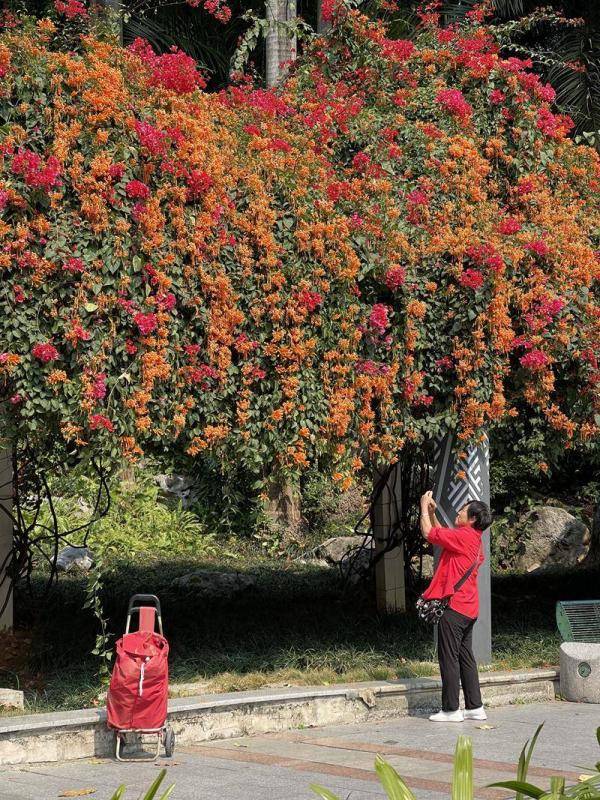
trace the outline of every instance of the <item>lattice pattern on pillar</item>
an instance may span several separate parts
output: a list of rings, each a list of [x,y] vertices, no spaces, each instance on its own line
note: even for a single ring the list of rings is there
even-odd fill
[[[460,458],[457,454],[457,444],[455,435],[450,432],[439,437],[434,444],[434,471],[435,481],[434,496],[438,505],[438,514],[446,525],[452,525],[457,512],[469,501],[481,500],[489,504],[490,497],[489,482],[489,441],[486,435],[479,444],[469,446],[466,451],[466,458]]]

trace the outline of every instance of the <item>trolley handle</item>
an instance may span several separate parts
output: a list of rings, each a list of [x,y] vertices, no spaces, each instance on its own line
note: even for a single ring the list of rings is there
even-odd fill
[[[131,617],[134,612],[139,612],[142,607],[151,606],[155,608],[158,621],[160,634],[163,635],[163,630],[161,608],[160,601],[156,595],[146,594],[136,594],[130,598],[127,614],[126,628],[125,633],[129,633]]]

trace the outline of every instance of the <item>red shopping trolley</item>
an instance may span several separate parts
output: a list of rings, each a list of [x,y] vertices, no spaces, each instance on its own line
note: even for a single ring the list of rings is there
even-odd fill
[[[167,757],[171,757],[174,751],[175,737],[172,728],[166,725],[168,698],[168,661],[169,645],[163,634],[160,602],[155,595],[133,595],[129,603],[125,633],[116,646],[116,657],[107,698],[107,725],[116,732],[116,758],[121,761],[154,760],[158,757],[162,742]],[[157,740],[156,753],[150,758],[123,758],[121,750],[128,736],[155,735]],[[130,632],[131,618],[134,613],[138,613],[138,631]],[[157,622],[159,633],[155,632]]]

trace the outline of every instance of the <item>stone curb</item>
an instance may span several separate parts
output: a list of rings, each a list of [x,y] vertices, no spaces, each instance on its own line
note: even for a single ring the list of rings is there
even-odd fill
[[[174,698],[169,701],[169,724],[174,728],[178,744],[190,745],[205,741],[288,730],[296,728],[363,722],[422,713],[439,707],[441,692],[440,678],[418,678],[395,681],[371,682],[318,687],[291,687],[224,694]],[[14,717],[0,717],[0,765],[64,761],[69,759],[111,756],[114,752],[114,733],[106,729],[106,713],[103,708]],[[555,668],[514,672],[482,673],[481,684],[485,704],[491,707],[519,703],[555,700],[560,673]]]

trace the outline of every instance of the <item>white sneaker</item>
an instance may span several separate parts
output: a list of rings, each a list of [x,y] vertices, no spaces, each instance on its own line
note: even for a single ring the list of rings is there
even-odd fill
[[[464,716],[462,710],[459,710],[451,712],[440,711],[430,716],[429,720],[433,722],[460,723],[464,721]]]
[[[464,709],[464,720],[477,720],[482,721],[487,720],[487,715],[485,711],[483,706],[475,709]]]

